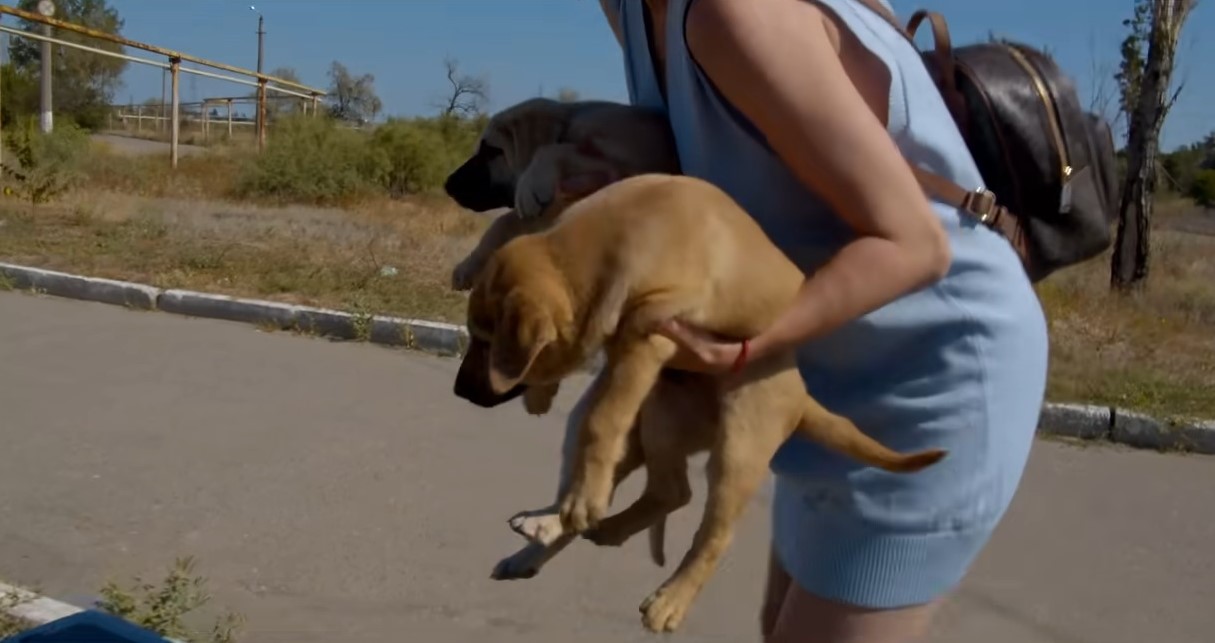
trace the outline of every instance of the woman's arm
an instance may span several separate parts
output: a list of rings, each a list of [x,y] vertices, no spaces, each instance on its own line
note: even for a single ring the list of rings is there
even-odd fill
[[[822,9],[805,0],[697,0],[689,11],[686,36],[690,52],[719,91],[766,135],[768,142],[796,176],[821,197],[859,234],[803,285],[795,304],[767,331],[752,340],[749,354],[755,358],[783,350],[828,332],[911,291],[927,286],[943,276],[952,261],[947,237],[901,153],[848,74],[840,58],[839,40]],[[715,355],[699,355],[701,366],[683,359],[674,365],[709,371],[728,369],[740,346],[718,345]],[[700,354],[686,335],[680,343]]]

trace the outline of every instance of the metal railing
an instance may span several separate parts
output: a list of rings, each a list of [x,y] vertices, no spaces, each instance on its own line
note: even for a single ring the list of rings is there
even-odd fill
[[[170,164],[175,169],[178,164],[181,105],[179,87],[180,73],[187,73],[257,87],[257,143],[259,151],[264,148],[266,131],[266,108],[267,96],[269,91],[310,100],[313,114],[319,113],[319,101],[327,92],[303,84],[227,64],[205,59],[169,49],[132,40],[113,34],[0,4],[0,15],[10,15],[29,21],[165,57],[166,62],[106,50],[0,24],[0,32],[169,70],[171,77],[170,148]],[[236,76],[183,66],[183,62],[227,72]]]

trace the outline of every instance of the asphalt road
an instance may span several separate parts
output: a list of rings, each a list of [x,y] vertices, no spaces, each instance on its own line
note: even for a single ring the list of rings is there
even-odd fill
[[[414,640],[436,643],[480,641],[544,643],[655,640],[639,626],[636,606],[665,575],[646,561],[643,538],[617,551],[578,542],[533,580],[504,583],[487,578],[494,562],[520,545],[504,522],[515,510],[541,506],[552,498],[562,413],[535,421],[514,405],[484,412],[450,395],[455,362],[401,351],[257,331],[247,326],[12,293],[0,293],[0,576],[68,600],[86,600],[106,579],[159,575],[176,555],[195,555],[219,606],[234,608],[248,617],[243,642],[290,642]],[[1215,459],[1039,441],[1024,486],[1004,526],[944,614],[936,640],[941,643],[1209,643],[1215,622]],[[750,510],[722,569],[699,600],[677,641],[756,641],[756,615],[767,529],[764,497]],[[667,541],[676,555],[687,542],[699,509],[679,513]],[[567,410],[575,392],[568,386],[558,406]]]

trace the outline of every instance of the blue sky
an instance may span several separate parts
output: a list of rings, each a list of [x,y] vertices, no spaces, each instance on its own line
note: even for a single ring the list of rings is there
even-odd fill
[[[618,50],[594,0],[260,0],[255,5],[266,17],[266,68],[293,66],[305,83],[326,87],[330,61],[340,60],[356,73],[373,73],[386,113],[408,115],[434,113],[433,103],[444,93],[443,57],[455,56],[464,70],[489,77],[493,110],[543,91],[550,94],[565,85],[588,97],[622,100],[626,97]],[[901,17],[922,6],[942,12],[950,22],[955,45],[985,38],[989,31],[1038,46],[1049,46],[1061,65],[1075,77],[1083,98],[1088,96],[1094,83],[1094,60],[1109,73],[1116,69],[1118,44],[1125,33],[1120,21],[1131,12],[1132,0],[1021,0],[1010,2],[951,0],[892,0]],[[251,69],[256,63],[256,16],[247,0],[110,0],[126,21],[124,36]],[[1215,130],[1215,71],[1197,61],[1215,61],[1215,2],[1200,2],[1184,34],[1179,75],[1188,84],[1163,131],[1166,150]],[[131,65],[116,101],[160,96],[161,71],[141,65]],[[211,96],[244,95],[248,87],[185,75],[181,84],[183,101]],[[927,46],[927,28],[919,39]]]

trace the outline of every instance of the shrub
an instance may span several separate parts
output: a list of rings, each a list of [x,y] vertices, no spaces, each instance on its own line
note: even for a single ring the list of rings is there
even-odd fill
[[[367,136],[363,133],[341,127],[330,118],[292,116],[281,120],[273,136],[269,137],[265,151],[247,163],[236,185],[237,195],[283,202],[301,202],[324,205],[348,202],[371,192],[375,186],[370,178],[380,173],[376,157],[368,153]]]
[[[1195,203],[1201,207],[1210,209],[1215,207],[1215,169],[1204,169],[1196,173],[1190,190],[1190,196],[1194,199]]]
[[[440,186],[452,167],[452,154],[441,130],[427,121],[419,119],[389,119],[386,123],[378,127],[371,136],[369,152],[376,157],[371,166],[377,174],[374,178],[377,184],[384,188],[390,196],[397,197],[431,190]]]
[[[20,119],[16,126],[6,133],[3,142],[6,152],[5,160],[2,166],[3,173],[9,181],[6,191],[17,195],[35,205],[47,202],[74,186],[83,178],[82,166],[90,145],[88,132],[69,122],[57,124],[49,134],[44,134],[37,125],[36,118]]]

